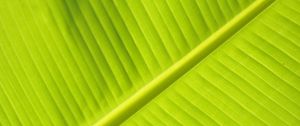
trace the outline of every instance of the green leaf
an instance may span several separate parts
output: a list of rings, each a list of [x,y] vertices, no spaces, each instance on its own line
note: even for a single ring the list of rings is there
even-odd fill
[[[233,0],[229,1],[205,0],[1,0],[0,5],[0,125],[38,125],[117,125],[122,123],[126,125],[295,125],[299,124],[300,111],[299,106],[300,61],[299,26],[299,1],[288,0],[275,2],[270,6],[272,0]]]
[[[231,126],[236,125],[270,125],[274,126],[293,125],[300,125],[300,84],[300,40],[299,36],[300,30],[300,14],[297,8],[300,4],[300,2],[291,0],[283,1],[278,0],[272,6],[262,13],[233,37],[202,61],[197,64],[193,69],[179,79],[167,89],[138,112],[125,121],[124,125],[225,125]]]

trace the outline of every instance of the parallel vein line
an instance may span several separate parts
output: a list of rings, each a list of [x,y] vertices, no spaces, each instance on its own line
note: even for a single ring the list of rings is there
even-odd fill
[[[285,111],[286,111],[292,115],[290,111],[289,112],[287,108],[286,110],[286,107],[279,103],[278,102],[277,100],[276,100],[265,92],[260,88],[254,85],[249,85],[252,86],[254,88],[269,100],[281,109]],[[289,101],[289,99],[280,92],[275,89],[274,88],[274,87],[270,86],[270,84],[266,82],[268,81],[263,80],[262,77],[259,76],[250,69],[243,64],[239,64],[242,68],[246,69],[248,73],[249,72],[252,75],[256,77],[265,84],[268,88],[273,89],[271,90],[275,92],[279,95],[288,99]],[[235,61],[233,57],[229,56],[227,57],[229,58],[235,62],[237,63],[237,62],[236,59]],[[292,102],[294,101],[290,101],[288,102]],[[242,78],[241,76],[240,78]]]

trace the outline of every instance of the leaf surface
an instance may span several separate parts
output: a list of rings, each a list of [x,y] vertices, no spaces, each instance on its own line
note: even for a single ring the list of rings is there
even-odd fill
[[[179,79],[167,89],[147,105],[125,122],[124,125],[225,125],[231,126],[236,125],[271,125],[275,126],[292,125],[300,125],[300,111],[299,107],[300,101],[300,85],[300,47],[299,38],[300,28],[299,11],[295,8],[300,5],[300,1],[286,1],[277,1],[265,11],[257,17],[223,45],[199,63],[190,71]]]
[[[126,125],[240,125],[248,124],[279,125],[294,125],[299,124],[299,86],[300,80],[299,47],[299,12],[297,8],[300,2],[289,0],[285,2],[278,0],[265,11],[261,13],[272,2],[268,0],[233,0],[229,1],[205,0],[1,0],[0,5],[0,125],[38,125],[116,125],[122,123]],[[251,23],[245,26],[251,19]],[[225,42],[220,48],[216,48]]]

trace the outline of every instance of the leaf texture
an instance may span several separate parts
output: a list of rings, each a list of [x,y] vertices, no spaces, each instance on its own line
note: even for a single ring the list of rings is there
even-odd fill
[[[55,125],[93,125],[107,117],[124,103],[130,102],[130,98],[146,87],[187,56],[220,30],[229,24],[243,26],[243,23],[237,22],[232,23],[238,15],[242,13],[255,2],[263,0],[135,0],[0,0],[0,125],[48,126]],[[122,125],[295,125],[299,124],[300,111],[299,106],[300,61],[299,26],[299,1],[288,0],[284,1],[279,0],[229,40],[220,48],[215,50],[195,67],[180,78],[173,78],[174,82],[165,90],[156,90],[155,94],[162,93],[154,99],[145,95],[144,103],[139,105],[138,101],[131,105],[138,105],[128,113],[117,113],[118,118],[110,120],[116,125],[128,118]],[[148,102],[141,110],[132,115],[137,110]],[[235,29],[228,37],[239,29]],[[221,38],[220,43],[227,40]]]
[[[276,125],[280,126],[287,125],[300,125],[300,91],[299,93],[300,85],[300,49],[299,36],[300,30],[299,23],[300,21],[298,8],[300,4],[299,1],[288,0],[286,1],[277,1],[248,25],[205,59],[161,94],[129,119],[122,125],[227,125],[231,126],[236,125]]]
[[[3,0],[1,4],[0,12],[1,18],[0,33],[1,79],[1,110],[1,125],[85,125],[93,123],[110,111],[142,86],[154,78],[179,59],[252,2],[245,0],[241,2],[235,1],[225,2],[194,0],[183,1],[175,0],[153,1],[145,0],[141,1],[137,0],[91,0],[87,1],[81,0]]]

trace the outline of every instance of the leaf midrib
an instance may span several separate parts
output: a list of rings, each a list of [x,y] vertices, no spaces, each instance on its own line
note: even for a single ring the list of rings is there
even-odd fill
[[[207,56],[231,37],[235,34],[248,23],[269,6],[275,0],[257,0],[254,2],[232,19],[205,40],[199,44],[196,48],[191,51],[185,56],[161,74],[155,78],[122,103],[95,123],[94,125],[117,125],[121,123],[132,115],[150,101],[172,84],[174,82],[186,73]]]

